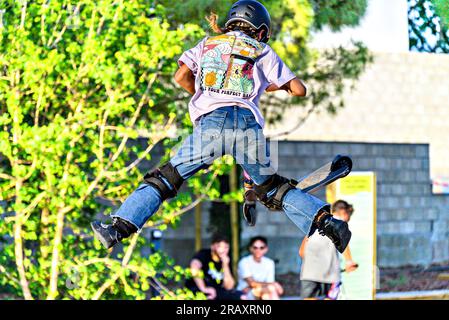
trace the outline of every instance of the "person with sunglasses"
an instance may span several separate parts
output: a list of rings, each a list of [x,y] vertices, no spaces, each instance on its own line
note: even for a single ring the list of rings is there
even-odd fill
[[[273,300],[278,300],[283,293],[283,288],[279,283],[275,281],[275,264],[273,260],[265,256],[268,251],[268,246],[267,239],[262,236],[257,236],[250,239],[249,246],[250,255],[243,257],[238,264],[238,277],[239,279],[237,289],[247,293],[247,298],[250,299]]]

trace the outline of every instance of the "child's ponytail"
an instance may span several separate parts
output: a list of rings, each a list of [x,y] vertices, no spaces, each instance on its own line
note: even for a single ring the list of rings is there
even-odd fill
[[[225,28],[221,28],[217,23],[218,19],[218,15],[211,11],[210,15],[205,17],[205,18],[209,23],[210,28],[217,34],[222,34],[231,31],[239,30],[243,32],[249,36],[259,41],[260,35],[260,31],[257,30],[252,26],[248,23],[244,21],[235,21],[233,22]]]
[[[222,34],[226,32],[225,31],[223,28],[219,27],[217,22],[218,18],[218,16],[216,13],[212,12],[211,11],[210,15],[205,17],[206,19],[209,23],[209,25],[214,32],[218,34]]]

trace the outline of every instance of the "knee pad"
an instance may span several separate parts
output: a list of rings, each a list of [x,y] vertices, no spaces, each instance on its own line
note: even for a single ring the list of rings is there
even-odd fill
[[[259,201],[263,204],[269,209],[272,210],[279,211],[283,210],[282,205],[283,198],[288,191],[296,188],[297,183],[298,182],[292,179],[288,179],[277,174],[274,174],[266,181],[262,184],[253,186]]]
[[[163,201],[164,200],[175,197],[184,180],[179,173],[176,168],[172,166],[173,165],[169,162],[154,170],[147,173],[144,177],[144,182],[158,189],[160,193]],[[170,184],[172,188],[170,188],[164,180],[164,179]]]

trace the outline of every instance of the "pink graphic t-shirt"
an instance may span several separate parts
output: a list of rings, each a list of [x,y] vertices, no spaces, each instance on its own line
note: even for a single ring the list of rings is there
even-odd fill
[[[204,38],[193,48],[183,53],[178,61],[179,66],[185,63],[195,76],[195,93],[189,103],[189,111],[191,120],[195,125],[197,119],[202,115],[221,107],[237,105],[251,110],[259,124],[264,127],[264,120],[258,106],[260,97],[271,83],[279,87],[296,77],[294,73],[288,68],[269,45],[259,42],[239,31],[232,31],[222,35]]]

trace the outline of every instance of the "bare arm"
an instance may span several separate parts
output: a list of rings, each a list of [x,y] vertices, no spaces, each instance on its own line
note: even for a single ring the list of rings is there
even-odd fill
[[[267,282],[261,282],[255,281],[252,277],[248,277],[244,279],[248,284],[249,287],[252,288],[263,287],[271,284],[273,283]]]
[[[349,246],[347,246],[347,247],[343,253],[343,257],[344,257],[346,263],[346,267],[345,268],[347,272],[351,272],[357,269],[358,267],[358,265],[353,261],[351,253]]]
[[[248,277],[244,279],[247,283],[249,288],[250,288],[257,291],[253,291],[253,292],[257,292],[262,289],[262,292],[266,292],[268,289],[268,292],[272,290],[275,290],[278,295],[283,295],[284,291],[283,287],[277,282],[261,282],[255,281],[252,277]]]
[[[279,90],[284,90],[288,92],[291,96],[306,96],[307,92],[307,90],[305,86],[301,80],[297,78],[294,78],[285,84],[281,87],[278,87],[274,84],[269,85],[266,89],[266,92],[271,92]]]
[[[351,252],[349,246],[348,246],[343,253],[343,257],[344,257],[346,261],[352,261],[352,257]]]
[[[193,279],[198,289],[206,295],[208,299],[214,299],[216,296],[216,291],[215,289],[211,287],[207,287],[204,281],[201,277],[201,273],[202,263],[197,259],[193,259],[190,264],[190,267],[192,274]]]
[[[195,92],[195,78],[192,71],[190,70],[186,64],[183,64],[177,71],[175,74],[174,78],[177,83],[188,92],[193,95]]]
[[[305,247],[308,240],[308,237],[304,237],[304,238],[301,244],[299,251],[299,256],[303,259],[304,259],[305,251]]]
[[[195,259],[193,259],[190,264],[190,267],[192,274],[193,279],[197,286],[199,290],[204,291],[204,290],[206,287],[204,280],[200,277],[201,270],[202,266],[202,264],[199,260]]]
[[[223,271],[224,272],[223,287],[227,290],[233,289],[235,284],[235,281],[231,273],[229,265],[229,259],[224,261],[223,260],[225,259],[222,259]]]

